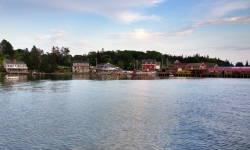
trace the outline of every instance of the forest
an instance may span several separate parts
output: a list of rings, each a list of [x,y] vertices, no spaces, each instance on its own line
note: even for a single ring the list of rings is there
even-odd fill
[[[5,59],[11,60],[15,59],[18,61],[24,61],[27,65],[30,70],[37,70],[41,72],[50,73],[57,72],[61,67],[66,67],[70,68],[74,60],[80,60],[89,62],[90,66],[95,66],[100,63],[106,63],[108,62],[117,66],[125,70],[134,70],[134,64],[138,64],[140,66],[143,59],[154,59],[157,61],[162,63],[165,68],[171,67],[175,60],[178,60],[182,63],[193,63],[206,62],[215,63],[219,66],[234,66],[229,60],[220,60],[220,58],[210,58],[209,55],[203,56],[199,54],[195,54],[192,56],[179,56],[168,54],[163,54],[154,50],[148,50],[145,52],[133,50],[119,50],[97,51],[92,51],[87,54],[77,55],[71,56],[69,47],[62,47],[52,46],[50,52],[45,52],[41,49],[34,46],[29,50],[28,48],[24,49],[18,49],[14,50],[12,45],[7,40],[3,39],[0,44],[0,72],[4,70],[2,64]],[[241,62],[236,62],[235,66],[245,66],[249,66],[248,61],[246,61],[245,65]]]

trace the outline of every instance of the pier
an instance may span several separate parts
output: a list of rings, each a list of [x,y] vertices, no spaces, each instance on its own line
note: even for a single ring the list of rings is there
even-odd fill
[[[194,74],[190,73],[192,74],[176,74],[173,76],[180,77],[204,77],[219,78],[250,78],[250,73],[248,72],[229,72],[225,73],[221,72],[215,72],[211,73],[204,74],[200,74],[196,73],[198,74],[192,73]]]

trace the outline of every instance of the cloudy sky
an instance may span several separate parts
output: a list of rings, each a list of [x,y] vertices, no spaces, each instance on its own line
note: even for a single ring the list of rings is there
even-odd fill
[[[0,0],[0,40],[5,39],[11,43],[15,49],[21,49],[26,48],[31,49],[33,45],[47,52],[51,51],[52,46],[65,47],[69,47],[71,55],[82,54],[86,54],[91,51],[103,50],[136,50],[140,51],[155,50],[164,54],[181,55],[192,55],[198,53],[201,55],[208,55],[211,57],[218,57],[223,60],[228,59],[234,63],[241,61],[245,64],[246,60],[250,60],[250,0],[107,0],[37,0]]]

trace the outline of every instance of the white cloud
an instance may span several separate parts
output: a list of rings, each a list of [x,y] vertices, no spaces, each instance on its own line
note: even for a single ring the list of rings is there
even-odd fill
[[[40,1],[42,0],[21,0],[30,3],[36,4],[40,6],[46,7],[54,9],[59,9],[75,11],[86,12],[98,14],[102,15],[108,18],[111,18],[116,19],[122,22],[129,23],[136,21],[151,20],[158,20],[161,18],[157,16],[152,14],[150,15],[144,15],[136,11],[135,10],[139,8],[144,8],[151,7],[155,5],[163,2],[165,0],[128,0],[124,1],[112,0],[107,1],[99,0],[91,0],[93,1],[85,0],[70,0],[72,1],[64,0],[56,0],[50,1],[46,0]]]
[[[135,41],[134,40],[142,42],[146,42],[155,40],[155,38],[156,38],[162,33],[151,33],[146,30],[142,28],[138,29],[135,29],[134,32],[129,33],[115,34],[114,34],[110,36],[112,40],[113,39],[127,39],[131,40]]]
[[[232,23],[236,22],[234,23],[249,23],[250,21],[250,16],[245,16],[247,17],[235,17],[227,18],[216,20],[209,21],[197,23],[191,26],[194,27],[192,28],[203,26],[210,25],[219,24]]]
[[[160,34],[167,37],[176,37],[187,36],[191,34],[192,30],[192,29],[204,26],[220,24],[233,23],[250,23],[250,16],[245,16],[247,17],[237,17],[227,18],[216,20],[214,20],[202,22],[197,23],[190,26],[188,26],[178,30],[174,30],[164,34]]]
[[[142,29],[134,29],[136,30],[132,33],[130,35],[131,38],[141,41],[146,41],[150,39],[150,37],[151,39],[153,35],[149,33],[144,29],[140,28]]]
[[[247,1],[245,0],[231,1],[228,0],[224,1],[218,1],[215,5],[215,6],[211,11],[209,15],[212,16],[219,16],[217,17],[223,16],[233,11],[238,10],[242,10],[246,9],[250,7],[250,1],[248,0]]]
[[[204,22],[200,22],[192,25],[191,26],[187,26],[180,29],[174,30],[164,33],[160,33],[158,32],[154,33],[150,33],[146,30],[142,28],[138,29],[135,29],[134,32],[130,33],[115,34],[111,35],[111,38],[114,39],[131,39],[141,41],[151,41],[156,40],[160,37],[173,38],[177,37],[190,36],[192,32],[192,28],[193,29],[204,26],[220,24],[233,23],[250,23],[250,16],[245,16],[247,17],[238,17],[226,18],[217,20],[213,20]]]
[[[159,34],[159,36],[169,37],[170,38],[179,37],[191,35],[192,30],[191,29],[190,27],[186,27],[178,30],[174,30],[166,33]]]
[[[55,34],[50,35],[36,35],[36,39],[43,41],[43,42],[48,44],[51,45],[56,45],[58,40],[62,39],[67,38],[67,32],[62,30],[52,30],[50,31]]]
[[[224,0],[214,1],[208,0],[204,0],[200,3],[199,3],[195,6],[193,8],[189,13],[189,18],[192,20],[205,20],[218,19],[225,16],[231,14],[229,13],[237,11],[239,12],[246,9],[250,8],[250,1],[248,0],[236,0],[238,1],[232,0]]]
[[[126,11],[128,12],[123,12],[119,14],[118,14],[117,18],[119,18],[119,20],[125,23],[129,23],[134,22],[146,20],[152,20],[156,21],[160,20],[160,17],[153,15],[149,16],[145,16],[138,13],[132,12],[130,12]]]
[[[202,22],[197,23],[190,26],[187,26],[183,28],[178,30],[174,30],[164,34],[160,34],[167,37],[174,37],[187,36],[191,34],[192,30],[192,29],[204,26],[220,24],[233,23],[250,23],[250,16],[245,16],[247,17],[237,17],[227,18],[216,20],[214,20]]]

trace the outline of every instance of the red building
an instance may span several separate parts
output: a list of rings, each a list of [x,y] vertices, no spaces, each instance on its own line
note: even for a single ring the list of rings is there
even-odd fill
[[[156,68],[157,63],[156,60],[150,59],[146,59],[148,60],[142,60],[142,71],[154,71]]]
[[[171,67],[170,70],[172,70],[175,75],[178,71],[179,70],[185,70],[185,65],[186,67],[187,63],[182,63],[177,60],[174,62],[172,69]]]
[[[170,69],[172,69],[174,74],[178,72],[179,71],[183,70],[190,71],[194,74],[206,74],[208,68],[217,68],[218,66],[217,64],[213,63],[203,62],[205,63],[181,63],[177,60],[176,60],[173,65],[173,68]]]

